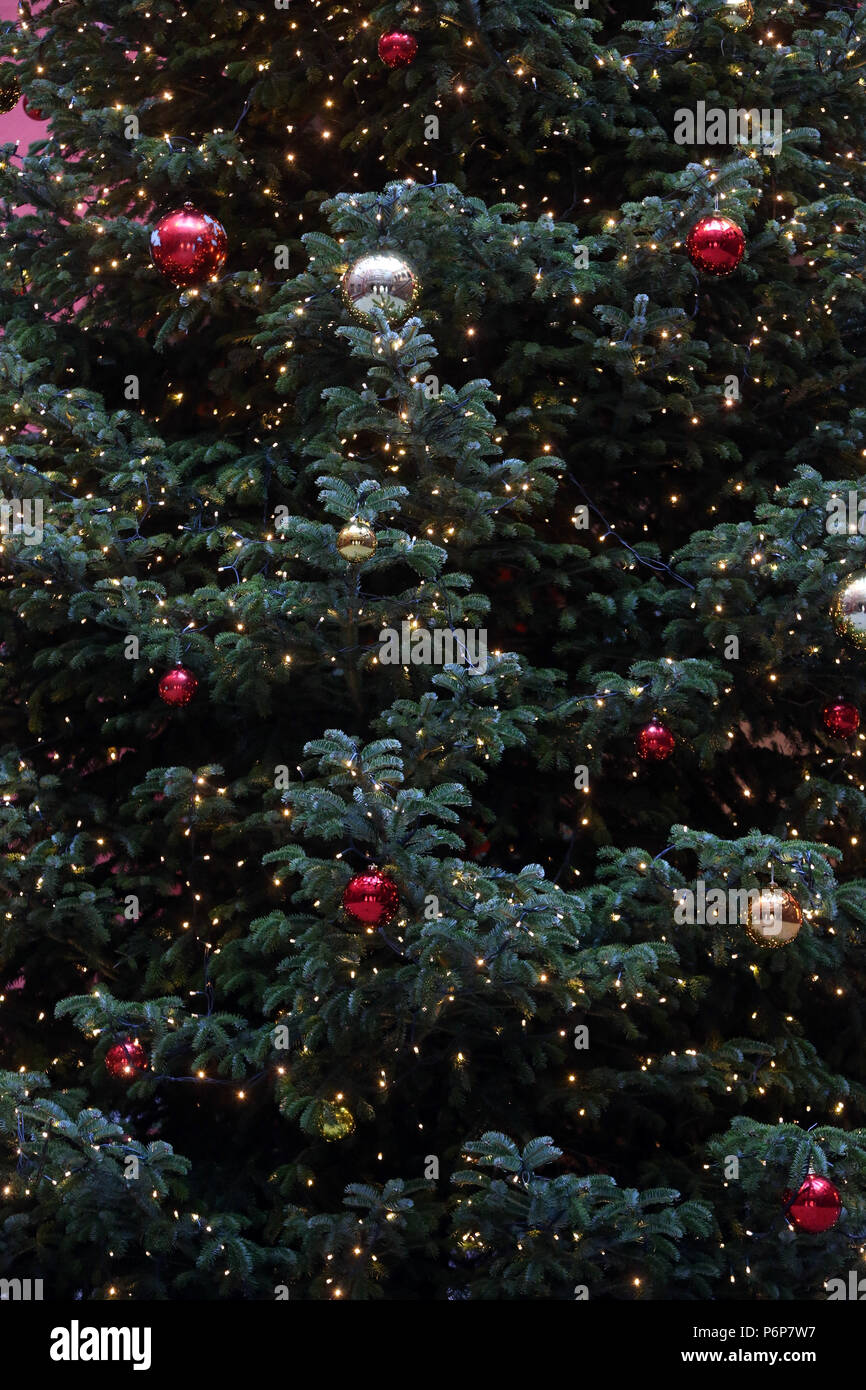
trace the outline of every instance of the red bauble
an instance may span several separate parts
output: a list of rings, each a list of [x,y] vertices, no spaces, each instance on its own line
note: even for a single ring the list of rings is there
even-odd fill
[[[152,261],[178,288],[202,283],[219,271],[226,260],[228,246],[226,233],[221,223],[187,202],[182,208],[163,217],[152,232],[150,241]]]
[[[783,1193],[787,1216],[799,1230],[811,1233],[820,1233],[833,1227],[839,1219],[841,1208],[841,1199],[837,1188],[829,1179],[813,1174],[809,1174],[793,1198],[790,1192]]]
[[[856,733],[860,724],[860,711],[853,703],[838,699],[823,707],[823,721],[825,726],[831,733],[840,737],[850,737]]]
[[[177,666],[163,676],[159,683],[159,694],[162,700],[170,706],[181,707],[190,703],[194,696],[198,686],[198,680],[191,671],[182,666]]]
[[[118,1079],[128,1080],[147,1070],[148,1060],[145,1050],[137,1040],[128,1038],[124,1041],[114,1044],[106,1054],[105,1064],[110,1075]]]
[[[671,755],[675,746],[675,738],[668,727],[654,719],[640,730],[637,736],[637,750],[640,757],[646,760],[657,761],[663,761]]]
[[[741,228],[729,218],[718,213],[714,213],[700,219],[691,229],[687,236],[686,245],[689,256],[694,266],[703,273],[717,277],[726,276],[734,271],[742,259],[745,249],[745,237]]]
[[[405,67],[411,65],[416,55],[418,47],[417,40],[411,35],[404,32],[391,32],[382,35],[378,42],[378,53],[382,61],[390,68]]]
[[[40,110],[30,104],[27,96],[25,95],[22,106],[24,113],[29,117],[35,121],[42,121],[46,119],[45,114]]]
[[[396,915],[399,905],[398,891],[393,881],[375,869],[352,877],[344,891],[342,905],[347,914],[366,926],[375,927],[389,924]]]

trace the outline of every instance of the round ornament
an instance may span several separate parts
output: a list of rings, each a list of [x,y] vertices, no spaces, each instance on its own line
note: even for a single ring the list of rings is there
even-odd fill
[[[831,610],[831,614],[837,631],[861,648],[866,648],[866,572],[860,571],[847,577],[836,593]]]
[[[418,46],[417,41],[413,36],[404,32],[394,31],[382,35],[378,42],[378,54],[382,61],[390,68],[406,67],[412,64],[417,53]]]
[[[355,1119],[347,1107],[324,1102],[321,1108],[317,1123],[320,1134],[326,1141],[336,1141],[349,1137],[355,1130]]]
[[[353,520],[342,528],[337,537],[337,548],[340,555],[350,563],[360,563],[371,557],[376,551],[377,541],[374,531],[365,521]]]
[[[42,121],[46,119],[45,115],[41,110],[30,104],[26,94],[23,101],[23,110],[26,115],[35,121]]]
[[[783,1194],[787,1216],[799,1230],[810,1233],[820,1233],[832,1228],[838,1222],[842,1205],[839,1191],[829,1179],[810,1172],[793,1198],[789,1190]]]
[[[369,929],[387,925],[394,919],[399,907],[399,894],[393,881],[374,868],[352,878],[345,888],[342,899],[342,906],[346,913],[356,921]]]
[[[675,739],[669,728],[658,720],[654,719],[639,731],[636,742],[638,754],[642,759],[650,761],[665,761],[672,753],[675,746]]]
[[[152,260],[157,268],[179,288],[200,284],[217,274],[226,260],[228,244],[225,230],[220,222],[188,202],[180,209],[172,212],[161,219],[151,234],[150,244]]]
[[[180,665],[168,672],[161,678],[158,689],[160,697],[166,704],[175,707],[182,707],[188,705],[195,695],[198,685],[198,680],[192,672]]]
[[[721,277],[731,274],[739,264],[745,251],[745,237],[741,228],[729,218],[719,213],[712,213],[700,219],[689,231],[686,241],[687,252],[693,265],[701,272],[710,276]]]
[[[803,920],[802,910],[791,893],[774,886],[762,890],[756,897],[750,893],[746,924],[748,934],[757,944],[773,947],[780,947],[791,943],[798,936]]]
[[[420,288],[417,275],[408,263],[394,252],[382,251],[362,255],[349,266],[342,279],[341,290],[345,304],[355,317],[368,327],[379,327],[374,311],[381,310],[390,324],[399,324],[407,318],[417,302]]]
[[[748,27],[754,19],[754,9],[751,0],[725,0],[723,5],[715,17],[731,29],[742,29]]]
[[[347,1138],[354,1133],[354,1114],[344,1105],[332,1105],[326,1100],[317,1119],[318,1132],[331,1143],[340,1138]]]
[[[16,69],[12,63],[6,62],[0,65],[0,113],[5,114],[11,112],[17,104],[21,96],[20,84]]]
[[[273,434],[285,423],[284,417],[280,408],[269,410],[263,412],[261,418],[261,426],[264,433]]]
[[[860,724],[860,712],[856,705],[844,700],[838,699],[824,706],[822,717],[824,724],[828,731],[838,737],[852,737],[857,731]]]
[[[128,1080],[142,1073],[147,1069],[148,1059],[145,1050],[136,1039],[129,1038],[115,1044],[108,1050],[105,1059],[105,1065],[110,1075],[118,1079]]]

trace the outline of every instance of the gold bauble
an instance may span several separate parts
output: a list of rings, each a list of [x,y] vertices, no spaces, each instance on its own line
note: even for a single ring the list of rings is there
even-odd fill
[[[756,900],[750,895],[746,926],[749,935],[759,945],[779,947],[789,944],[798,936],[803,920],[802,910],[792,894],[777,887],[762,889]]]
[[[336,1141],[348,1137],[355,1131],[355,1120],[348,1108],[342,1105],[335,1105],[328,1103],[323,1103],[317,1123],[320,1134],[326,1141]]]
[[[17,104],[21,96],[21,88],[16,68],[11,62],[5,62],[0,65],[0,113],[6,114],[12,111]]]
[[[261,427],[263,432],[268,433],[273,433],[283,425],[285,421],[281,411],[276,409],[263,412],[261,419]]]
[[[754,10],[751,0],[724,0],[724,3],[716,15],[718,19],[732,29],[746,28],[751,24],[754,18]]]
[[[420,288],[417,274],[405,260],[393,252],[382,251],[363,255],[350,265],[343,277],[341,287],[344,302],[353,315],[368,327],[378,328],[379,324],[373,310],[380,309],[391,326],[400,324],[408,317],[416,303]]]
[[[375,553],[377,546],[377,540],[374,532],[368,524],[362,521],[355,520],[346,524],[339,533],[337,539],[337,550],[343,558],[351,563],[359,563],[369,558]]]
[[[853,574],[843,581],[836,593],[831,611],[833,621],[839,634],[849,639],[861,648],[866,648],[866,572],[860,571]]]

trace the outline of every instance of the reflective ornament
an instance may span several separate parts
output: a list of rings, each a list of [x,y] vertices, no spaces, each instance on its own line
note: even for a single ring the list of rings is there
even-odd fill
[[[743,29],[749,26],[754,18],[754,10],[751,0],[725,0],[722,7],[714,16],[731,29]]]
[[[828,1178],[810,1173],[794,1196],[787,1190],[783,1195],[788,1218],[799,1230],[810,1233],[819,1233],[831,1229],[837,1222],[841,1213],[841,1198],[838,1190]]]
[[[378,41],[378,53],[382,61],[390,68],[405,67],[411,65],[417,53],[418,45],[413,35],[396,31],[383,34]]]
[[[831,610],[831,614],[837,631],[861,648],[866,648],[866,572],[860,571],[847,578],[837,591]]]
[[[128,1080],[144,1072],[149,1064],[145,1050],[137,1040],[128,1038],[122,1042],[114,1044],[108,1051],[105,1058],[106,1069],[115,1078]]]
[[[284,417],[279,409],[274,409],[263,412],[261,418],[261,427],[264,432],[271,434],[278,430],[285,422]]]
[[[337,550],[343,558],[351,563],[359,563],[371,557],[377,549],[377,541],[374,531],[366,522],[354,520],[342,528],[337,537]]]
[[[20,84],[16,69],[11,62],[0,63],[0,113],[10,113],[17,104],[21,96]]]
[[[355,1131],[355,1120],[348,1108],[343,1105],[335,1105],[328,1103],[324,1103],[321,1108],[317,1123],[320,1135],[327,1141],[336,1141],[348,1137]]]
[[[675,739],[669,728],[658,720],[654,719],[639,731],[636,742],[638,754],[642,759],[652,761],[665,761],[672,753],[675,746]]]
[[[789,892],[774,886],[761,891],[757,898],[750,893],[746,925],[749,936],[758,944],[773,947],[780,947],[791,943],[798,936],[803,920],[802,911],[797,901]]]
[[[198,685],[198,680],[191,671],[182,666],[177,666],[163,676],[159,683],[158,691],[161,699],[167,704],[174,707],[182,707],[188,705],[195,695]]]
[[[703,273],[712,276],[721,277],[731,274],[739,264],[745,251],[745,237],[741,228],[729,218],[718,213],[714,213],[700,219],[689,231],[686,242],[687,251],[694,266]]]
[[[349,882],[343,893],[342,905],[347,914],[356,921],[370,928],[387,925],[394,919],[399,907],[399,894],[393,881],[375,869],[355,876]]]
[[[860,713],[858,707],[847,701],[839,699],[823,707],[823,722],[828,731],[839,737],[852,737],[857,731],[860,724]]]
[[[46,119],[45,114],[39,109],[30,104],[26,95],[23,101],[23,110],[26,115],[35,121],[42,121]]]
[[[366,254],[357,259],[344,274],[341,285],[344,302],[354,316],[369,327],[379,327],[374,311],[381,309],[390,325],[399,324],[407,318],[417,301],[420,287],[416,274],[407,262],[393,252],[376,252]]]
[[[152,260],[158,269],[178,287],[200,284],[218,273],[226,260],[228,243],[226,233],[221,223],[187,201],[182,208],[163,217],[152,232],[150,242]]]

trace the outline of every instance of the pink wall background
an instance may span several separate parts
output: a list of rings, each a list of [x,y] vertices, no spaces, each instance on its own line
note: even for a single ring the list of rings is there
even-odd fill
[[[42,140],[50,125],[45,121],[34,121],[25,113],[20,100],[18,106],[7,115],[0,115],[0,145],[5,145],[12,140],[18,140],[18,154],[26,154],[26,148],[32,140]],[[0,19],[18,19],[18,0],[0,0]]]
[[[47,128],[47,123],[37,122],[24,114],[20,100],[14,110],[7,114],[0,114],[0,144],[18,140],[20,146],[20,153],[25,153],[27,148],[32,141],[43,138]],[[0,0],[0,21],[18,20],[17,0]]]

